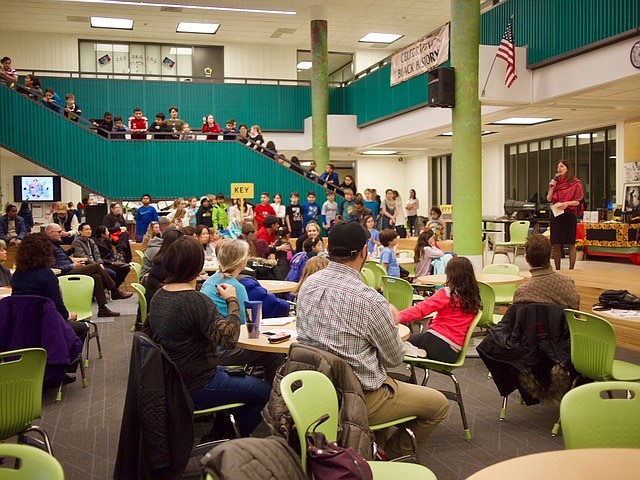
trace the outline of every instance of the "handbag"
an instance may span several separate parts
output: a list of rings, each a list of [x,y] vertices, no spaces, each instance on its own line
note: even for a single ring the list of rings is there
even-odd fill
[[[314,479],[329,480],[373,480],[373,474],[368,462],[352,448],[345,448],[340,446],[335,442],[328,442],[324,434],[315,431],[317,427],[331,417],[327,413],[310,425],[305,434],[308,453],[307,457],[308,465],[307,472],[309,479],[312,472]]]
[[[123,233],[121,232],[123,231],[120,230],[110,233],[110,237],[111,241],[115,244],[118,243],[120,236]]]

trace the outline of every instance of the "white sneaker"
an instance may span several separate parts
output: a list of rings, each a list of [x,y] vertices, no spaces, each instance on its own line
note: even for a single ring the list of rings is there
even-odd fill
[[[404,354],[407,356],[413,357],[426,358],[427,354],[426,350],[417,347],[409,342],[404,342],[404,345],[405,349]]]

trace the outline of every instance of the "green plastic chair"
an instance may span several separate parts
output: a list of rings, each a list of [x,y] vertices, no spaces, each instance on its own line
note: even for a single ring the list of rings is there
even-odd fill
[[[455,363],[447,363],[434,360],[404,356],[404,363],[409,365],[411,369],[411,381],[417,384],[416,368],[424,369],[424,378],[422,382],[422,386],[426,386],[429,378],[429,372],[432,371],[443,374],[451,378],[455,387],[455,392],[447,391],[441,391],[449,400],[453,400],[457,402],[461,413],[465,439],[471,441],[471,435],[467,419],[464,408],[462,394],[459,383],[453,371],[464,364],[468,347],[474,331],[483,315],[483,311],[479,310],[470,325],[463,345],[457,360]]]
[[[0,457],[12,457],[18,459],[20,462],[5,462],[5,464],[0,466],[0,478],[4,480],[64,480],[64,473],[61,465],[52,455],[32,446],[2,443],[0,446]],[[15,465],[16,463],[20,466],[16,469],[9,466],[8,464]]]
[[[402,264],[402,267],[409,272],[409,276],[413,278],[415,271],[415,263],[411,262],[412,263],[408,263]],[[414,258],[414,251],[404,249],[406,250],[399,250],[395,253],[397,253],[397,257],[401,257],[401,254],[406,254],[406,257],[412,259]]]
[[[33,431],[38,433],[43,439],[43,443],[47,451],[52,454],[51,442],[47,433],[41,427],[32,425],[33,420],[41,417],[42,395],[44,375],[47,355],[45,350],[41,348],[30,348],[0,353],[0,441],[18,435],[21,442],[25,433]],[[1,473],[0,478],[4,478]]]
[[[136,282],[140,283],[141,264],[136,262],[130,262],[129,264],[131,268],[134,272],[136,278]]]
[[[565,317],[570,330],[571,350],[571,360],[574,367],[580,375],[598,381],[636,381],[640,380],[640,366],[626,362],[614,359],[616,347],[616,337],[614,329],[607,320],[592,314],[570,309],[565,309]]]
[[[370,287],[375,288],[375,276],[373,272],[368,268],[367,267],[363,267],[360,272],[360,275],[362,280],[364,284]]]
[[[596,381],[640,381],[640,366],[630,363],[614,359],[616,347],[616,337],[614,329],[607,320],[592,314],[571,309],[565,309],[565,317],[570,331],[571,353],[571,361],[575,369],[580,374],[573,381],[572,390],[581,376]],[[556,435],[560,428],[560,420],[558,420],[552,430],[552,435]]]
[[[509,305],[512,303],[516,287],[516,283],[509,283],[507,284],[491,285],[495,293],[495,305]],[[482,271],[484,273],[493,274],[520,275],[520,270],[518,266],[510,263],[508,264],[499,263],[497,264],[490,264],[485,266]]]
[[[138,255],[140,259],[140,263],[141,265],[144,257],[144,252],[141,250],[136,250],[136,252]]]
[[[226,414],[229,418],[235,433],[236,438],[242,438],[234,416],[231,410],[244,406],[246,403],[232,403],[199,410],[194,410],[193,414],[194,418],[211,415],[212,414]],[[227,440],[215,440],[215,441],[198,444],[193,448],[190,455],[191,457],[203,455],[216,445]]]
[[[368,261],[364,263],[366,267],[373,272],[375,280],[375,285],[372,287],[379,291],[381,288],[381,282],[382,276],[388,275],[382,266],[377,262],[372,261]]]
[[[566,449],[595,448],[640,448],[640,384],[633,382],[617,382],[598,382],[585,385],[576,388],[567,393],[562,399],[560,407],[560,416],[563,428],[563,439]],[[612,398],[615,391],[623,391],[616,398]],[[607,392],[607,398],[603,398],[603,392]]]
[[[307,370],[300,370],[289,374],[283,378],[280,386],[283,399],[292,416],[301,447],[301,464],[303,471],[307,473],[307,456],[305,434],[308,428],[324,415],[328,414],[329,418],[317,427],[316,431],[321,432],[325,435],[328,441],[337,441],[338,422],[338,398],[334,387],[330,380],[320,372]],[[372,470],[375,479],[395,479],[399,478],[433,480],[437,479],[429,469],[420,465],[397,462],[374,462],[368,462]]]
[[[147,316],[147,303],[145,294],[147,289],[139,283],[132,283],[131,286],[137,294],[138,301],[140,313],[141,325],[146,320]],[[138,324],[137,326],[137,319],[131,329],[132,332],[136,331]]]
[[[524,255],[524,247],[528,234],[528,230],[530,225],[530,221],[518,221],[511,223],[509,230],[510,234],[510,242],[495,242],[493,249],[493,253],[491,263],[493,263],[496,254],[498,253],[506,255],[510,262],[510,263],[514,263],[519,251]],[[508,252],[513,249],[514,255],[513,260],[510,259]]]
[[[384,275],[381,279],[383,294],[387,301],[399,310],[402,310],[411,307],[415,301],[420,301],[425,300],[423,296],[413,294],[413,287],[406,280],[395,277]]]
[[[85,341],[85,357],[84,366],[86,369],[89,365],[89,351],[90,341],[95,338],[98,350],[98,358],[103,358],[99,333],[97,324],[91,321],[92,311],[91,307],[93,297],[94,281],[92,277],[85,275],[67,275],[58,277],[64,304],[68,311],[77,313],[77,321],[82,321],[88,324],[90,328]]]
[[[485,329],[490,329],[502,320],[503,315],[496,314],[494,313],[495,299],[495,292],[493,286],[483,282],[478,282],[478,284],[482,305],[482,316],[478,323],[478,327]]]

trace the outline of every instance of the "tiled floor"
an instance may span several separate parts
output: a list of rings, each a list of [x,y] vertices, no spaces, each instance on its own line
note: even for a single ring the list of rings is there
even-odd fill
[[[56,456],[64,466],[66,480],[111,479],[114,466],[127,379],[132,335],[130,331],[136,308],[135,296],[130,299],[111,302],[110,307],[124,314],[120,317],[109,319],[99,324],[105,358],[98,359],[95,345],[91,344],[92,356],[88,370],[89,388],[82,389],[79,381],[65,387],[62,403],[54,404],[55,391],[46,392],[43,402],[43,419],[39,422],[52,436]],[[460,416],[456,403],[451,405],[450,417],[438,427],[421,452],[422,462],[435,472],[439,480],[460,480],[488,465],[524,454],[563,448],[562,438],[550,436],[550,430],[558,415],[558,405],[551,403],[529,407],[519,404],[514,394],[510,400],[506,422],[499,422],[500,397],[481,360],[471,357],[456,373],[461,383],[472,434],[472,442],[464,441]],[[609,268],[633,271],[640,267],[625,263],[612,263],[605,261],[578,262],[576,269]],[[451,388],[450,379],[434,373],[429,385],[438,388]],[[626,359],[640,364],[640,352],[618,351]],[[192,461],[184,478],[197,478],[197,464]],[[519,257],[516,262],[521,268],[525,267],[523,257]],[[263,436],[267,434],[266,428],[258,428],[257,434]]]

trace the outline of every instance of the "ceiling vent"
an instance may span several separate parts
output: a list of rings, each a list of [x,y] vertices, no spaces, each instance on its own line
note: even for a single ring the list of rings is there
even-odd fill
[[[67,16],[66,19],[68,22],[87,23],[89,22],[89,17],[87,16]]]
[[[180,13],[183,12],[183,8],[177,7],[165,6],[167,7],[161,7],[160,10],[162,12],[176,13]]]
[[[271,34],[270,38],[280,38],[284,35],[290,35],[296,32],[297,31],[296,29],[288,28],[278,28]]]

